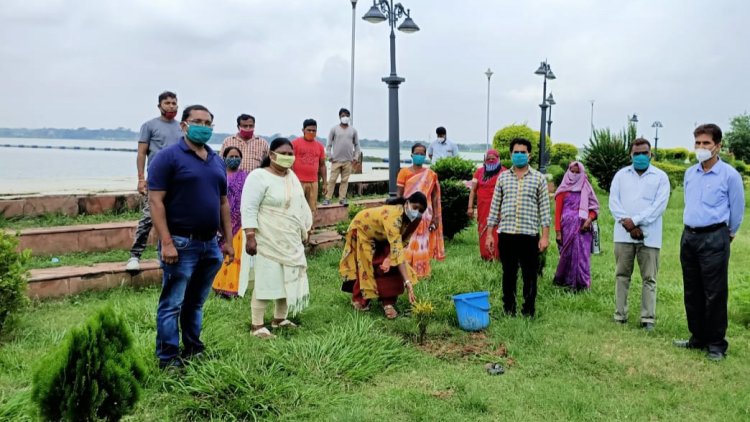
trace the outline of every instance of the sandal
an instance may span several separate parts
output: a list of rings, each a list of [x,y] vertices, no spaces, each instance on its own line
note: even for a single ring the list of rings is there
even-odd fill
[[[271,327],[275,329],[282,328],[295,328],[299,327],[296,324],[291,321],[287,319],[280,320],[274,319],[272,322]]]
[[[351,303],[355,310],[362,312],[365,312],[370,310],[370,308],[369,304],[367,305],[363,305],[359,302],[352,301]]]
[[[394,307],[393,305],[384,305],[383,308],[385,315],[387,319],[392,320],[398,317],[398,313]]]
[[[275,337],[275,335],[270,332],[266,327],[262,327],[260,328],[252,331],[252,335],[258,338],[263,339],[271,339]]]

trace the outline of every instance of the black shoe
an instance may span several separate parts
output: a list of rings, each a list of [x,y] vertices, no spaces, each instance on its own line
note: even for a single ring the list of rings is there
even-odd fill
[[[205,351],[203,350],[198,350],[196,351],[183,351],[181,357],[182,361],[197,361],[203,359],[205,356]],[[188,362],[184,362],[182,363],[186,363]]]
[[[348,201],[345,199],[343,199],[339,201],[339,204],[343,206],[348,206]]]
[[[172,373],[181,372],[185,366],[183,361],[179,358],[174,358],[169,360],[163,361],[160,360],[159,364],[159,368],[164,371],[168,373]]]
[[[627,320],[623,320],[613,319],[614,322],[620,324],[624,325],[627,324]]]
[[[707,359],[711,361],[716,362],[722,361],[725,357],[725,354],[721,352],[717,352],[713,351],[715,352],[708,352],[706,356]]]
[[[655,327],[655,323],[645,322],[640,324],[642,325],[641,326],[645,331],[650,332],[654,331]]]
[[[705,347],[696,344],[691,342],[690,340],[674,340],[673,343],[674,346],[679,348],[694,349],[705,349]]]

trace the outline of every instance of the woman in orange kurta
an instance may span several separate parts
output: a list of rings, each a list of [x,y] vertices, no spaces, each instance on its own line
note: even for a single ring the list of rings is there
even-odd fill
[[[431,259],[444,260],[445,256],[445,250],[443,238],[443,227],[441,219],[442,211],[441,207],[440,188],[437,174],[431,170],[423,167],[426,155],[426,147],[418,143],[412,147],[412,166],[403,169],[399,172],[397,180],[398,193],[400,197],[409,196],[416,192],[422,192],[427,198],[428,205],[420,224],[416,229],[406,251],[407,262],[413,267],[419,277],[428,277],[431,272]]]
[[[406,287],[410,301],[415,301],[411,283],[417,283],[417,276],[413,269],[407,264],[404,249],[410,235],[420,223],[421,215],[427,207],[426,197],[419,192],[406,199],[400,198],[391,199],[383,206],[360,211],[352,221],[346,235],[346,241],[338,270],[345,281],[341,290],[352,293],[352,305],[359,310],[369,310],[370,300],[380,298],[386,315],[391,320],[398,315],[393,305]]]

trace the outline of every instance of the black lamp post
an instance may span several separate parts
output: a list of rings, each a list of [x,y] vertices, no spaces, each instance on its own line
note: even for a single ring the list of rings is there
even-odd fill
[[[547,123],[547,136],[550,140],[551,138],[552,115],[552,106],[556,104],[556,103],[553,97],[553,95],[550,91],[550,93],[548,96],[546,101],[549,106],[549,113]]]
[[[633,124],[634,128],[635,126],[636,138],[638,137],[637,130],[638,118],[636,114],[634,113],[633,115],[629,117],[629,123]]]
[[[351,60],[350,65],[351,69],[350,76],[350,102],[349,106],[350,114],[350,124],[354,125],[353,124],[354,110],[353,103],[354,105],[354,89],[355,67],[355,39],[356,5],[358,0],[350,0],[352,7],[352,29],[351,52]]]
[[[552,71],[550,66],[545,59],[545,61],[541,63],[538,69],[534,73],[538,75],[542,75],[544,79],[543,86],[543,90],[542,103],[540,104],[541,112],[540,139],[539,150],[540,148],[539,162],[540,160],[539,170],[542,174],[546,172],[546,124],[547,126],[546,117],[546,110],[548,106],[547,101],[547,94],[546,92],[547,80],[553,80],[557,78]]]
[[[658,134],[659,128],[660,128],[664,127],[660,121],[655,121],[652,125],[653,128],[655,128],[655,135],[654,152],[654,156],[656,160],[656,155],[658,148]]]
[[[410,17],[410,10],[403,7],[401,3],[394,4],[392,0],[373,0],[373,5],[362,18],[371,23],[378,23],[388,20],[390,27],[390,75],[381,79],[388,85],[389,91],[389,190],[392,197],[397,196],[397,186],[396,182],[400,166],[399,111],[398,106],[398,91],[399,85],[406,80],[398,76],[396,72],[395,33],[394,28],[406,33],[413,33],[419,31],[419,28]],[[396,28],[397,21],[405,17],[404,21]]]

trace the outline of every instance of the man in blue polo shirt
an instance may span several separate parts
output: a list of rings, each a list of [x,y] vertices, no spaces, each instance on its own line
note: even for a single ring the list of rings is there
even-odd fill
[[[673,343],[678,347],[707,350],[707,359],[714,361],[723,360],[729,345],[725,338],[727,326],[728,271],[731,243],[738,231],[743,219],[745,203],[743,181],[738,172],[719,158],[722,136],[721,128],[714,124],[706,124],[697,127],[694,132],[697,163],[685,172],[684,187],[685,206],[683,220],[685,226],[682,236],[680,254],[683,276],[685,306],[688,325],[691,336],[689,340],[678,340]]]
[[[223,257],[215,236],[220,229],[227,240],[232,237],[229,205],[227,199],[227,184],[225,166],[222,159],[206,144],[211,139],[214,116],[204,106],[194,105],[183,110],[181,125],[184,135],[178,143],[163,150],[155,157],[149,168],[148,186],[153,225],[158,234],[163,273],[162,289],[157,310],[157,327],[156,350],[161,368],[182,367],[184,360],[201,355],[205,347],[200,338],[202,323],[202,307],[210,291],[214,277],[222,265]],[[223,252],[230,262],[235,258],[231,242],[225,242]],[[179,354],[179,333],[181,327],[182,332],[183,352]]]

